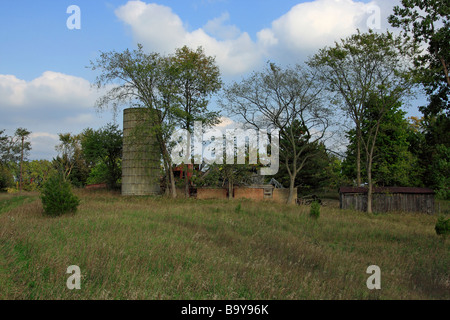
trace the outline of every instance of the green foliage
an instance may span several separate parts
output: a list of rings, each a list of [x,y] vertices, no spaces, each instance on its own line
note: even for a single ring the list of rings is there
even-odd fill
[[[420,170],[422,183],[426,186],[434,189],[438,198],[445,199],[450,199],[450,135],[447,133],[450,132],[450,119],[444,115],[439,116],[429,116],[422,119],[415,119],[415,125],[410,139],[411,145],[410,151],[419,159],[417,169]]]
[[[118,181],[121,177],[121,162],[123,143],[123,134],[121,130],[119,130],[117,124],[107,124],[105,127],[95,130],[89,128],[84,130],[81,142],[83,154],[86,160],[93,169],[92,170],[89,176],[89,182],[92,183],[95,179],[97,183],[106,182],[110,188],[115,189],[118,185]]]
[[[78,206],[80,202],[78,198],[72,192],[70,183],[64,179],[64,177],[60,174],[55,174],[48,179],[45,183],[42,190],[41,195],[41,199],[43,206],[44,210],[44,214],[50,216],[59,216],[66,213],[72,212],[76,212]]]
[[[23,176],[22,189],[26,191],[35,191],[41,189],[46,180],[52,175],[56,173],[56,170],[53,163],[47,160],[35,160],[31,161],[27,161],[23,163]]]
[[[0,165],[3,167],[0,171],[0,190],[11,186],[10,174],[13,174],[20,182],[24,180],[22,176],[23,170],[19,170],[28,156],[31,149],[31,144],[28,140],[31,132],[23,128],[17,128],[13,136],[9,136],[5,135],[5,130],[0,130]],[[19,189],[22,188],[23,183],[19,183]]]
[[[247,184],[251,182],[251,177],[256,171],[255,166],[246,164],[238,165],[217,164],[213,164],[208,167],[206,172],[201,175],[194,175],[192,180],[195,185],[199,186],[218,187],[223,187],[226,183],[237,184]]]
[[[309,142],[309,138],[304,136],[298,121],[293,122],[298,127],[293,132],[296,137],[296,150],[302,150],[301,154],[298,158],[297,168],[301,168],[295,178],[295,186],[299,186],[299,192],[304,195],[331,187],[337,188],[339,182],[340,168],[332,168],[332,165],[339,165],[339,160],[334,158],[328,153],[324,144],[319,142]],[[288,140],[284,133],[280,137],[281,144],[280,153],[280,163],[292,163],[294,159],[294,155],[290,148],[284,146],[290,145],[285,141]],[[290,177],[287,169],[285,165],[281,165],[278,172],[274,177],[278,181],[286,187],[289,187],[290,181]]]
[[[211,112],[207,109],[211,95],[219,91],[222,85],[220,77],[220,70],[215,61],[215,58],[206,55],[202,47],[198,47],[195,51],[185,46],[176,50],[175,54],[168,59],[169,64],[167,70],[172,76],[174,80],[174,97],[179,107],[173,110],[174,115],[184,129],[191,130],[194,121],[202,121],[204,126],[213,125],[218,123],[219,112]]]
[[[175,186],[171,169],[172,165],[170,154],[171,145],[170,138],[175,128],[180,125],[190,130],[190,122],[197,120],[203,120],[215,123],[218,116],[217,112],[208,112],[206,108],[211,95],[219,90],[221,85],[219,69],[215,64],[214,58],[206,56],[201,47],[194,51],[186,47],[177,50],[173,56],[163,56],[157,53],[145,53],[142,45],[138,44],[138,48],[132,51],[127,49],[123,52],[102,52],[99,58],[91,63],[92,70],[99,71],[99,75],[96,79],[95,84],[98,88],[105,88],[108,92],[97,100],[96,105],[99,109],[111,107],[117,112],[118,107],[123,105],[149,109],[157,115],[150,122],[164,161],[164,166],[172,191],[172,197],[176,196]],[[115,157],[109,157],[110,166],[113,169]],[[111,175],[110,184],[114,184],[113,175]]]
[[[234,83],[224,90],[223,98],[218,102],[221,106],[229,111],[230,115],[235,115],[243,119],[249,127],[265,130],[269,127],[280,131],[280,168],[285,167],[285,171],[289,176],[289,186],[291,191],[295,186],[295,178],[303,168],[306,160],[310,155],[310,145],[318,145],[323,138],[329,126],[333,111],[328,105],[323,103],[321,93],[323,89],[323,85],[319,80],[317,75],[305,66],[300,65],[282,68],[273,63],[268,63],[266,69],[260,72],[255,72],[250,76],[238,83]],[[287,202],[292,202],[291,192]]]
[[[448,1],[436,0],[401,0],[401,6],[394,7],[394,14],[389,17],[390,24],[395,27],[401,27],[407,32],[413,35],[414,39],[427,49],[420,56],[416,56],[414,73],[416,81],[422,84],[428,97],[429,104],[420,108],[426,117],[421,124],[420,140],[418,140],[417,154],[420,160],[420,167],[423,171],[422,178],[424,185],[431,187],[436,191],[436,197],[443,199],[450,199],[450,143],[449,139],[450,121],[450,79],[449,75],[450,55],[450,9]]]
[[[6,188],[12,187],[14,184],[14,180],[12,174],[5,165],[0,164],[0,191],[2,191],[6,190]]]
[[[435,226],[435,230],[438,235],[449,235],[450,233],[450,219],[445,219],[445,217],[444,216],[440,216],[437,221]]]
[[[393,27],[402,27],[406,33],[411,34],[416,42],[421,44],[426,47],[426,51],[416,57],[414,73],[417,81],[423,84],[425,90],[429,97],[429,105],[421,108],[426,116],[439,114],[441,112],[446,111],[448,117],[450,113],[449,101],[450,89],[449,67],[450,63],[450,8],[448,0],[401,0],[402,6],[395,6],[393,15],[389,16],[388,20]]]
[[[397,36],[390,32],[380,33],[370,30],[366,33],[361,33],[358,29],[358,32],[338,42],[332,47],[324,47],[308,61],[308,65],[315,69],[320,75],[332,98],[331,102],[340,108],[354,123],[356,144],[356,178],[357,184],[361,183],[361,169],[364,162],[367,166],[367,181],[372,184],[372,160],[380,155],[373,148],[376,139],[380,122],[386,113],[411,94],[414,83],[411,79],[411,64],[417,49],[417,45],[408,39]],[[373,109],[372,118],[367,120],[368,108]],[[369,133],[363,136],[361,131],[365,124]],[[366,155],[366,161],[361,160],[362,153]]]
[[[64,172],[64,179],[79,187],[83,186],[86,182],[88,174],[88,169],[81,147],[81,141],[83,138],[83,134],[74,135],[70,133],[66,133],[64,134],[59,134],[60,144],[55,147],[59,154],[57,158],[53,161],[56,167]]]
[[[313,219],[318,219],[320,215],[320,208],[321,206],[319,202],[318,201],[314,201],[311,203],[310,210],[310,217],[315,218]]]
[[[387,112],[380,123],[379,130],[375,143],[375,151],[376,156],[373,160],[372,171],[372,176],[377,185],[388,186],[417,186],[421,185],[421,181],[420,177],[421,171],[418,165],[418,161],[417,157],[410,149],[412,134],[409,123],[405,117],[406,112],[400,110],[399,105]],[[350,179],[355,179],[356,175],[356,130],[349,130],[347,136],[350,142],[346,152],[346,158],[343,162],[343,173]],[[361,124],[361,134],[363,138],[371,134],[370,130],[376,117],[371,109],[364,110],[365,121]],[[366,153],[362,153],[361,157],[362,163],[367,163],[367,157]],[[362,176],[366,175],[366,169],[363,165],[362,172]]]
[[[103,162],[101,161],[91,169],[87,180],[87,184],[98,184],[105,183],[108,181],[109,173],[107,165]]]
[[[432,163],[432,173],[435,185],[434,185],[438,198],[443,199],[450,200],[450,147],[446,147],[445,145],[436,145],[436,153]]]

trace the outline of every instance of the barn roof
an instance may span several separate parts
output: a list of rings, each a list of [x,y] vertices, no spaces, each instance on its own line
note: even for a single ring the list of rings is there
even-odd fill
[[[415,194],[434,194],[434,190],[427,188],[405,187],[374,187],[373,189],[373,193],[394,193]],[[340,193],[366,193],[368,192],[368,188],[366,187],[341,187],[339,190]]]

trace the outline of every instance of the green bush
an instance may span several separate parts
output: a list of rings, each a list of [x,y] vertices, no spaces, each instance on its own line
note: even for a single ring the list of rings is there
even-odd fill
[[[71,212],[75,212],[79,204],[79,199],[72,193],[71,186],[69,182],[65,181],[61,175],[54,175],[47,180],[44,185],[42,189],[41,195],[41,199],[43,206],[45,215],[54,216],[59,216],[66,213]]]
[[[321,206],[319,202],[315,201],[314,200],[311,204],[310,211],[310,216],[315,219],[318,219],[320,215],[320,208]]]
[[[9,170],[4,166],[0,164],[0,191],[3,191],[10,187],[13,187],[14,185],[14,181],[13,176]]]
[[[435,230],[438,235],[446,235],[450,234],[450,219],[445,219],[444,216],[440,216],[437,221],[436,225],[435,226]]]

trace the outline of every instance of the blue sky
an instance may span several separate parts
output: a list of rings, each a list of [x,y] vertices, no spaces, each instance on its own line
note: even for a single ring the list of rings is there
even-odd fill
[[[301,62],[318,49],[352,33],[358,28],[364,31],[373,20],[373,15],[378,13],[380,23],[378,28],[382,31],[389,27],[386,20],[397,1],[317,0],[304,1],[294,0],[162,0],[158,1],[144,0],[1,0],[0,5],[0,128],[12,134],[17,127],[24,127],[33,132],[31,139],[32,146],[31,159],[50,159],[56,155],[57,134],[66,132],[79,133],[86,127],[98,128],[113,120],[112,112],[97,113],[92,106],[100,93],[90,89],[90,84],[97,75],[86,66],[99,55],[99,51],[122,50],[135,47],[138,42],[143,44],[145,50],[171,54],[174,49],[186,44],[192,47],[202,45],[207,53],[214,56],[221,69],[225,82],[240,79],[251,71],[260,69],[268,59],[283,64]],[[68,30],[66,22],[71,15],[66,12],[69,5],[77,5],[81,12],[81,29]],[[414,105],[409,110],[409,115],[420,115]]]

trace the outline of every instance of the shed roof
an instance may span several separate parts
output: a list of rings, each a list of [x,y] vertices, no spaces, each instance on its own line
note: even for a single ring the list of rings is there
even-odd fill
[[[415,194],[434,194],[434,190],[427,188],[405,187],[374,187],[373,189],[373,193],[394,193]],[[368,192],[368,188],[366,187],[341,187],[339,190],[340,193],[366,193]]]

